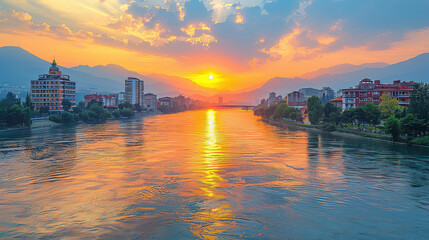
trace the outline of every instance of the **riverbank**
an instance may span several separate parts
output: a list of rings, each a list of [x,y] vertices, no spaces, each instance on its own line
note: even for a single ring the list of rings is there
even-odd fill
[[[32,121],[31,128],[9,128],[1,130],[0,129],[0,134],[3,133],[7,133],[15,131],[28,130],[42,128],[53,127],[57,127],[63,125],[62,123],[56,123],[47,119],[33,119]],[[160,115],[165,114],[157,110],[153,111],[143,112],[137,113],[133,116],[135,117],[146,117]],[[129,119],[124,117],[119,117],[121,118],[110,118],[105,121],[105,122],[99,124],[101,124],[106,123],[114,120]],[[76,124],[85,123],[82,121],[78,122],[73,123]]]
[[[374,134],[374,133],[358,131],[350,129],[341,128],[337,128],[335,132],[328,132],[335,135],[350,136],[365,138],[387,142],[389,142],[393,144],[397,144],[415,146],[420,147],[429,148],[429,146],[415,144],[411,144],[404,142],[393,142],[392,137],[385,135]],[[275,120],[260,118],[265,122],[269,124],[274,126],[286,128],[291,126],[303,129],[311,129],[317,131],[324,132],[321,125],[313,125],[296,122],[286,121],[275,121]]]

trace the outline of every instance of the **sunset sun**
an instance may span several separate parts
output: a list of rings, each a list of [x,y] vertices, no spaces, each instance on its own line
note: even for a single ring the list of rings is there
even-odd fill
[[[209,80],[213,80],[214,78],[214,77],[211,73],[208,77]]]

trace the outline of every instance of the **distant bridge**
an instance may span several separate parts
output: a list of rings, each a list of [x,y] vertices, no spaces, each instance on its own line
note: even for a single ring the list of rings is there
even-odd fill
[[[227,104],[220,104],[216,105],[213,105],[210,107],[215,108],[241,108],[247,110],[252,110],[256,107],[255,106],[249,105],[243,105]]]

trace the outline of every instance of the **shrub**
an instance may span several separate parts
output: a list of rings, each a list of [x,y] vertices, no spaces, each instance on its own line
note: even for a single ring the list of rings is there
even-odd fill
[[[384,124],[385,131],[388,133],[392,134],[393,141],[398,141],[400,137],[400,131],[401,133],[400,127],[400,123],[398,119],[396,119],[393,115],[386,119],[386,120]]]
[[[116,110],[112,112],[112,114],[115,118],[119,118],[121,115],[119,110]]]
[[[124,109],[121,111],[121,116],[131,118],[134,114],[132,110],[128,108]]]
[[[322,125],[322,130],[326,132],[332,132],[336,131],[336,127],[334,123],[326,123]]]
[[[63,112],[61,113],[61,117],[60,119],[62,123],[73,123],[75,122],[74,115],[72,113],[68,112]]]
[[[425,137],[416,138],[412,140],[411,141],[412,144],[424,145],[429,146],[429,136],[423,136]]]
[[[49,118],[50,121],[57,123],[61,123],[61,119],[59,115],[50,115]]]

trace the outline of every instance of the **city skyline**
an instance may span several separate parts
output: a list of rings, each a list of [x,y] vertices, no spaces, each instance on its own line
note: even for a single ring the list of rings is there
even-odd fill
[[[50,62],[54,56],[65,66],[118,64],[140,73],[159,73],[188,78],[202,86],[219,89],[238,90],[258,85],[273,77],[293,77],[322,68],[344,63],[359,64],[375,62],[395,63],[429,51],[429,22],[425,13],[429,8],[428,1],[416,1],[409,3],[398,1],[366,1],[357,3],[348,1],[200,1],[123,1],[115,0],[93,1],[57,1],[39,0],[30,2],[22,1],[0,0],[0,46],[17,45]]]

